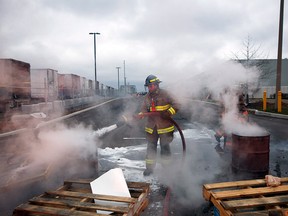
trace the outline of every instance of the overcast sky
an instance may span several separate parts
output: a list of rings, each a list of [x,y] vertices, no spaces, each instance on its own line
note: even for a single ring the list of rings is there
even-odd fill
[[[0,0],[0,42],[0,58],[11,58],[29,63],[32,68],[51,68],[56,70],[60,73],[72,73],[94,80],[94,48],[93,35],[89,35],[89,32],[99,32],[96,38],[97,62],[97,77],[100,83],[117,88],[117,66],[120,66],[120,85],[124,83],[124,59],[127,84],[136,84],[138,91],[142,91],[145,78],[150,74],[154,74],[164,81],[172,78],[176,80],[184,79],[187,75],[191,76],[200,72],[217,60],[226,60],[234,57],[233,53],[241,56],[241,51],[245,50],[243,43],[249,35],[251,41],[256,47],[261,46],[261,53],[271,58],[277,58],[278,35],[280,0],[242,0],[238,1],[222,0],[84,0]],[[284,27],[283,58],[287,58],[288,54],[287,37],[287,5],[285,5],[284,20]]]

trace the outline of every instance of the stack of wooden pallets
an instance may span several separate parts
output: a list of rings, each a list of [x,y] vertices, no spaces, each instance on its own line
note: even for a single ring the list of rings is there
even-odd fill
[[[284,177],[286,178],[281,178],[281,185],[274,187],[267,187],[265,179],[245,180],[242,181],[226,182],[207,184],[203,184],[203,195],[206,200],[212,202],[214,205],[214,215],[227,216],[236,216],[275,215],[279,215],[288,216],[288,177]]]
[[[90,186],[91,180],[71,180],[65,181],[63,186],[54,191],[49,191],[37,197],[32,198],[26,203],[21,205],[14,209],[13,216],[32,215],[53,215],[74,216],[79,215],[83,216],[98,215],[103,215],[95,211],[105,211],[112,212],[113,215],[124,216],[138,216],[147,207],[148,203],[149,184],[141,182],[126,182],[132,198],[126,197],[112,196],[97,194],[92,194]],[[105,204],[110,202],[115,202],[125,204],[121,205]],[[94,200],[107,201],[97,205]]]

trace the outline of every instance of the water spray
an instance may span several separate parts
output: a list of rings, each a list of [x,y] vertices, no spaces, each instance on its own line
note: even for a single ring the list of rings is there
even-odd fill
[[[98,131],[94,131],[93,136],[94,134],[95,138],[100,138],[106,134],[109,133],[114,130],[126,124],[128,121],[127,116],[126,118],[123,114],[122,116],[123,120],[121,120],[114,124],[97,130]]]

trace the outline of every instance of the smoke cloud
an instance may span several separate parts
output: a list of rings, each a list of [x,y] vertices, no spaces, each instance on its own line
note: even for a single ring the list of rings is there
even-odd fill
[[[207,107],[207,103],[198,103],[197,106],[191,106],[190,100],[199,100],[211,102],[215,104],[224,106],[225,113],[221,118],[221,123],[229,133],[234,132],[250,135],[260,133],[266,133],[259,126],[245,122],[245,123],[239,121],[239,113],[237,105],[238,101],[238,95],[250,93],[256,90],[260,73],[256,67],[246,68],[241,64],[233,61],[217,61],[219,62],[214,62],[209,65],[202,71],[194,72],[195,75],[187,76],[189,75],[180,75],[181,78],[172,80],[167,77],[167,83],[163,86],[172,94],[179,99],[184,109],[189,110],[192,117],[199,116],[199,118],[211,119],[220,114],[217,109],[211,109],[211,107]]]
[[[63,156],[77,156],[77,158],[83,159],[92,157],[95,157],[95,152],[97,152],[97,146],[95,142],[95,137],[93,134],[93,129],[89,127],[85,127],[84,125],[76,125],[70,128],[64,125],[59,124],[57,127],[50,130],[42,131],[39,133],[38,137],[40,141],[40,146],[33,154],[35,159],[40,158],[43,160],[48,162],[53,161],[59,161],[63,160]]]
[[[208,65],[201,71],[197,71],[185,72],[174,75],[175,76],[165,77],[165,82],[163,82],[163,87],[168,89],[172,93],[179,95],[185,98],[190,97],[194,98],[198,98],[204,94],[202,93],[210,93],[213,99],[219,99],[219,94],[227,88],[234,89],[238,87],[239,85],[249,83],[249,92],[256,88],[256,86],[259,76],[259,72],[256,67],[246,68],[242,65],[238,63],[231,61],[217,61],[219,62],[214,62]]]
[[[206,122],[218,116],[220,123],[227,134],[235,133],[244,136],[259,136],[267,133],[264,129],[254,123],[247,121],[243,121],[239,116],[238,105],[238,96],[247,92],[252,92],[256,89],[260,72],[255,68],[245,68],[240,64],[230,61],[227,62],[217,62],[208,66],[202,71],[190,76],[181,74],[178,76],[173,76],[172,79],[165,77],[167,85],[163,83],[163,88],[167,89],[172,94],[179,100],[183,110],[187,110],[191,116],[193,123],[198,120]],[[201,143],[188,143],[189,158],[185,158],[185,163],[178,163],[174,161],[172,167],[166,172],[160,174],[161,180],[167,185],[172,187],[179,196],[178,201],[186,206],[192,205],[198,207],[205,202],[202,196],[202,184],[215,181],[215,176],[220,175],[225,170],[231,169],[225,162],[228,158],[224,159],[219,165],[219,155],[207,147]],[[211,139],[214,135],[212,130],[211,137],[207,138],[207,144],[212,144]],[[221,116],[219,110],[221,104],[225,111]],[[229,176],[225,176],[225,181],[229,180]],[[209,106],[210,103],[218,106]],[[216,125],[214,125],[214,130],[216,130]],[[208,102],[200,102],[200,100]],[[200,149],[198,145],[202,146]]]

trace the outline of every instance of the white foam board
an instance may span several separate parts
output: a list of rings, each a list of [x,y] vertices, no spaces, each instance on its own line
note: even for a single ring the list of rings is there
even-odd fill
[[[115,168],[110,170],[91,182],[90,183],[91,188],[93,194],[110,195],[114,196],[131,197],[127,184],[122,171],[120,168]],[[102,205],[127,206],[128,206],[128,204],[116,202],[108,201],[104,201],[96,200],[95,198],[95,203]],[[109,214],[112,212],[104,211],[97,211],[97,213],[105,214]]]

